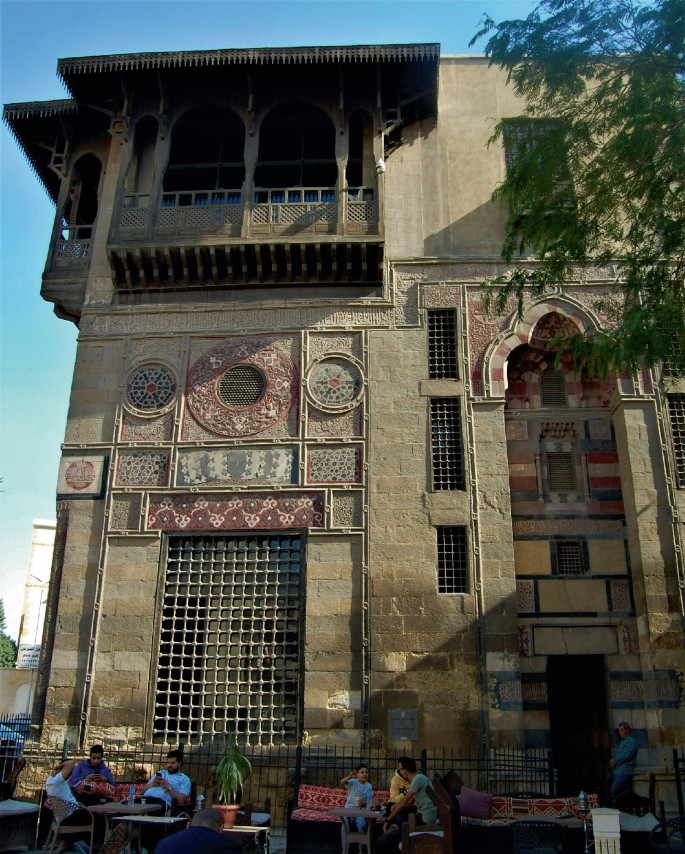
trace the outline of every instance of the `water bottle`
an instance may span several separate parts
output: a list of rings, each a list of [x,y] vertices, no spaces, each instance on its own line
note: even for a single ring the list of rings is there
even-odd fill
[[[196,811],[200,811],[200,810],[204,809],[205,802],[205,798],[204,795],[200,794],[197,797],[195,808]]]
[[[128,800],[128,806],[133,806],[135,801],[135,786],[133,783],[130,787],[129,791]]]

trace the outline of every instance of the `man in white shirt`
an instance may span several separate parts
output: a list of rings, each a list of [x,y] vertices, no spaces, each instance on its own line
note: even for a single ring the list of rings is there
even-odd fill
[[[61,819],[61,826],[89,825],[91,821],[95,821],[96,837],[101,838],[104,830],[104,817],[91,813],[81,804],[76,799],[68,783],[70,777],[76,764],[76,760],[72,759],[60,763],[46,782],[45,788],[52,805],[52,811],[56,818]],[[71,840],[79,840],[90,841],[90,832],[70,835]]]

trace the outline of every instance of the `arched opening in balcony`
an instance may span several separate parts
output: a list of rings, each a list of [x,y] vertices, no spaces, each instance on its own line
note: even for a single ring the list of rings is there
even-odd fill
[[[102,165],[100,160],[94,154],[85,154],[78,159],[73,166],[68,196],[62,212],[60,237],[57,243],[55,260],[59,265],[86,265],[90,257],[93,228],[97,219],[98,209],[98,194]]]
[[[245,176],[244,151],[245,128],[238,116],[229,110],[215,105],[202,105],[191,109],[180,118],[173,129],[169,159],[163,178],[162,210],[158,224],[161,229],[197,228],[213,230],[240,226],[242,219],[242,187]],[[191,208],[185,212],[178,209]]]
[[[144,229],[147,225],[151,194],[153,189],[154,179],[155,154],[158,134],[158,122],[153,116],[144,116],[136,125],[130,162],[126,171],[124,193],[124,207],[121,217],[121,227],[128,229]]]
[[[267,115],[260,128],[258,160],[255,171],[255,205],[252,224],[259,226],[281,227],[290,230],[333,227],[337,219],[336,188],[338,181],[338,171],[335,153],[335,128],[330,118],[318,108],[300,102],[292,102],[276,108]]]
[[[350,224],[357,223],[362,224],[375,222],[376,216],[376,186],[377,178],[373,147],[373,124],[371,116],[365,110],[357,109],[350,115],[348,129],[348,155],[345,178],[346,206],[345,219]]]

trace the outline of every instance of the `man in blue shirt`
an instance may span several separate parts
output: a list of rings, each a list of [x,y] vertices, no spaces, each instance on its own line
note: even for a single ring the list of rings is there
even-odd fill
[[[182,755],[179,750],[172,750],[167,755],[167,768],[156,773],[143,788],[142,794],[148,801],[157,802],[168,808],[174,803],[182,805],[186,803],[191,792],[191,780],[181,771]]]
[[[156,847],[155,854],[189,854],[222,854],[226,852],[241,851],[242,847],[236,842],[221,833],[223,825],[223,816],[215,809],[202,809],[196,813],[189,828],[164,839]]]
[[[104,750],[102,745],[93,745],[90,750],[90,754],[89,759],[84,760],[77,765],[69,778],[69,785],[74,790],[82,781],[105,782],[115,786],[115,780],[110,770],[103,760]]]
[[[610,766],[613,770],[613,776],[611,788],[611,795],[612,799],[630,790],[635,769],[638,746],[636,739],[631,734],[631,727],[625,722],[620,722],[617,728],[621,740],[618,745],[610,762]]]

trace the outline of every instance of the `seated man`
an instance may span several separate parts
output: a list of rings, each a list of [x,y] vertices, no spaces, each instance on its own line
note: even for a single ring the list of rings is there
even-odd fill
[[[96,836],[101,838],[104,830],[105,821],[103,816],[93,814],[87,811],[83,805],[77,801],[68,782],[76,764],[76,759],[63,761],[57,766],[53,774],[47,778],[45,787],[55,818],[61,821],[62,826],[90,825],[92,820],[95,820]],[[90,841],[90,832],[72,836],[71,839]]]
[[[194,816],[190,827],[163,840],[157,845],[156,854],[189,854],[224,854],[222,852],[241,851],[243,846],[220,833],[223,827],[223,816],[216,810],[210,808],[199,810]]]
[[[401,757],[400,761],[402,766],[404,779],[409,783],[407,794],[397,803],[393,807],[383,822],[383,833],[376,842],[375,848],[378,852],[389,851],[397,851],[401,840],[401,827],[393,822],[400,812],[405,811],[415,803],[417,811],[416,818],[417,825],[438,823],[438,809],[426,792],[432,788],[430,781],[425,775],[417,772],[415,760],[409,757]]]
[[[174,750],[167,753],[167,768],[156,773],[144,786],[142,792],[148,802],[156,802],[162,805],[166,811],[173,804],[186,805],[191,792],[191,780],[181,771],[182,757],[181,751]]]
[[[110,770],[103,760],[104,751],[102,745],[93,745],[90,750],[90,756],[75,767],[69,779],[69,785],[73,791],[83,782],[87,783],[102,782],[115,786],[115,779]],[[89,805],[99,803],[102,797],[99,793],[91,794],[86,791],[87,784],[80,795],[82,803]]]

